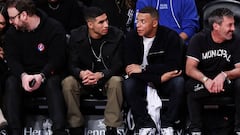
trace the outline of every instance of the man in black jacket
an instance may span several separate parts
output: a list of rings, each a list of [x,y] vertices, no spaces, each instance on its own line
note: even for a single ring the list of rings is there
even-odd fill
[[[168,28],[158,25],[158,12],[154,8],[150,7],[146,7],[139,11],[137,18],[137,30],[132,32],[127,35],[125,44],[124,45],[124,50],[125,54],[124,59],[126,67],[125,68],[126,73],[129,77],[124,82],[124,95],[131,109],[135,123],[136,123],[136,129],[139,130],[139,134],[148,132],[150,134],[155,134],[156,126],[153,120],[148,113],[147,106],[146,96],[146,92],[147,86],[157,90],[158,94],[168,96],[170,100],[169,104],[168,109],[164,114],[161,114],[161,124],[162,132],[161,134],[165,135],[165,134],[169,135],[173,134],[173,124],[177,119],[177,117],[184,93],[184,79],[181,75],[182,55],[182,47],[181,40],[177,33],[173,31]]]
[[[45,14],[37,9],[32,0],[7,0],[7,10],[9,17],[9,21],[14,27],[9,28],[6,34],[6,44],[5,49],[6,57],[10,70],[10,74],[7,79],[6,83],[4,99],[7,112],[6,115],[10,131],[10,135],[23,135],[23,121],[21,121],[23,110],[22,106],[23,94],[31,96],[40,94],[44,94],[47,97],[50,117],[53,122],[53,135],[66,135],[65,126],[65,113],[64,98],[61,89],[61,80],[60,73],[61,73],[66,60],[65,55],[66,44],[65,31],[62,25],[58,22],[50,18]],[[29,84],[35,79],[35,83]]]
[[[94,7],[91,7],[86,10],[85,15],[85,19],[87,23],[87,26],[83,26],[72,31],[70,41],[69,59],[70,71],[72,76],[65,78],[62,83],[64,95],[68,108],[68,112],[67,116],[70,129],[70,134],[80,134],[79,132],[84,123],[82,114],[81,114],[79,106],[80,94],[84,92],[89,93],[93,93],[106,92],[108,102],[107,103],[104,114],[106,127],[106,135],[117,135],[117,127],[121,126],[122,122],[121,111],[121,106],[123,101],[122,94],[122,80],[121,75],[123,66],[121,57],[122,51],[121,47],[123,38],[123,32],[116,28],[108,25],[108,19],[106,13],[99,9]]]

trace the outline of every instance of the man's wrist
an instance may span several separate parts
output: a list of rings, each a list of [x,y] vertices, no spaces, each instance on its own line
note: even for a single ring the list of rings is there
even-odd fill
[[[228,77],[226,73],[222,71],[221,73],[222,73],[226,80],[227,78]]]
[[[40,74],[42,78],[41,82],[42,80],[42,84],[46,79],[46,77],[44,73],[40,73]]]
[[[142,72],[146,71],[146,65],[140,65],[141,69]]]
[[[207,82],[209,78],[205,76],[203,76],[202,81],[204,83],[206,83]]]
[[[104,77],[104,73],[102,72],[97,72],[99,75],[99,79],[103,78]]]
[[[100,72],[101,76],[101,78],[105,78],[103,77],[105,76],[103,72]]]

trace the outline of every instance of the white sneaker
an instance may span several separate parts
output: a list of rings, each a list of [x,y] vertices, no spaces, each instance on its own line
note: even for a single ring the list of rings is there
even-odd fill
[[[161,134],[164,135],[174,135],[174,131],[172,127],[167,127],[169,128],[162,128],[161,130]]]
[[[201,132],[192,132],[191,135],[201,135]],[[240,135],[240,134],[239,133],[239,135]]]
[[[0,127],[2,127],[8,124],[7,123],[7,122],[2,113],[1,108],[0,110]]]
[[[143,128],[139,129],[139,135],[156,135],[156,129],[154,128]]]

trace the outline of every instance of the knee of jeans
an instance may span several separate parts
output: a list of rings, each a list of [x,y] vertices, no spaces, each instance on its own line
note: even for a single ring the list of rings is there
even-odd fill
[[[126,98],[130,97],[128,98],[130,98],[135,95],[135,90],[136,92],[137,88],[136,86],[141,84],[136,82],[138,81],[133,80],[135,79],[129,78],[125,80],[124,79],[123,86],[123,92]]]
[[[62,89],[64,93],[67,92],[69,92],[73,89],[78,88],[79,85],[76,79],[72,76],[70,76],[66,77],[63,81],[62,79],[61,85],[62,83]]]
[[[183,94],[185,90],[184,91],[185,85],[184,78],[182,77],[175,77],[177,78],[173,78],[171,81],[171,86],[172,86],[174,91],[179,94]]]

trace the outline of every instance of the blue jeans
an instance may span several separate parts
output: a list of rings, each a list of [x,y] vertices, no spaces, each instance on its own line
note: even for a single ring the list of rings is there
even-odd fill
[[[146,90],[147,82],[145,82],[139,79],[133,78],[130,77],[124,81],[123,86],[124,95],[128,105],[131,108],[135,123],[138,128],[147,127],[153,127],[153,125],[155,125],[153,121],[149,115],[146,106],[147,106],[146,95]],[[167,96],[170,100],[167,111],[162,114],[161,117],[161,127],[171,127],[178,118],[179,110],[181,108],[184,97],[184,81],[183,77],[180,76],[172,79],[166,82],[161,84],[157,87],[158,93],[162,96]]]

